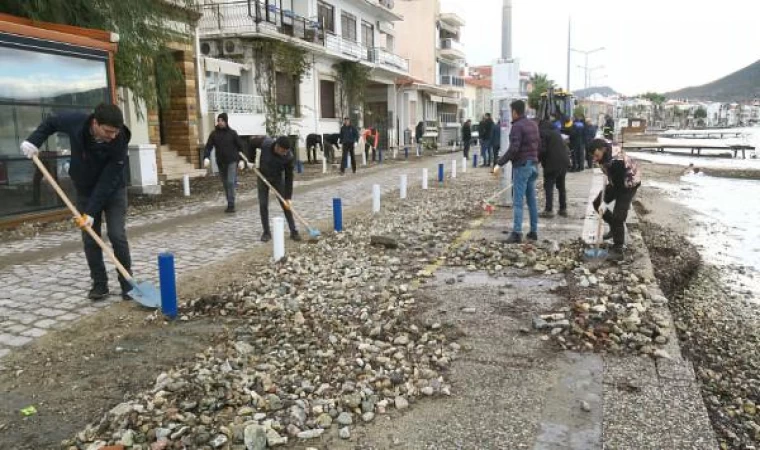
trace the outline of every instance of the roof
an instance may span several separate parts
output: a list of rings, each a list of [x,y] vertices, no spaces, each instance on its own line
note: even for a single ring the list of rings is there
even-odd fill
[[[475,71],[479,72],[481,76],[487,77],[491,77],[492,75],[492,70],[493,72],[492,66],[488,65],[483,65],[485,66],[472,66],[470,67],[470,71]]]
[[[492,81],[489,79],[466,78],[465,78],[465,82],[466,84],[482,88],[486,88],[490,89],[492,86]]]

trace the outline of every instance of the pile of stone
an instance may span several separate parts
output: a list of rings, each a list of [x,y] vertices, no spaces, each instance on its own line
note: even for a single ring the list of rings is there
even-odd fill
[[[418,275],[430,275],[423,268],[443,255],[449,243],[463,230],[488,186],[461,189],[443,189],[412,196],[405,202],[386,202],[383,213],[359,218],[342,235],[325,235],[319,244],[299,246],[299,252],[275,265],[267,263],[253,269],[225,292],[190,300],[181,311],[186,319],[213,316],[227,324],[227,330],[214,345],[192,360],[158,376],[152,390],[140,393],[114,409],[63,444],[66,449],[95,450],[114,443],[135,450],[178,449],[262,449],[333,433],[347,440],[356,425],[373,421],[376,416],[406,409],[420,397],[446,396],[451,393],[444,374],[461,349],[452,339],[455,331],[436,323],[416,321],[419,293],[416,287]],[[381,236],[395,245],[372,245],[372,236]]]
[[[561,245],[553,241],[545,241],[515,245],[497,241],[479,240],[465,243],[451,250],[446,257],[446,263],[451,266],[457,266],[466,267],[468,271],[485,271],[494,277],[503,274],[510,269],[529,269],[536,272],[547,274],[557,274],[571,270],[579,265],[579,258],[580,244],[576,242],[565,243]]]

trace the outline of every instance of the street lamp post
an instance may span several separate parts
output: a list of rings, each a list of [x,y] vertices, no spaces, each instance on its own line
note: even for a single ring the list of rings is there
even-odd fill
[[[595,49],[586,51],[584,50],[580,50],[572,48],[569,50],[585,55],[585,63],[583,67],[585,71],[584,86],[586,88],[588,88],[589,76],[589,72],[588,61],[589,55],[600,51],[605,50],[605,47],[600,47]]]

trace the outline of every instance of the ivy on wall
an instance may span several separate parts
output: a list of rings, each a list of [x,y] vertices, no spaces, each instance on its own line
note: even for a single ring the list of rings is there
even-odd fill
[[[364,94],[368,86],[371,69],[357,62],[343,61],[333,66],[337,73],[337,78],[339,82],[339,108],[341,113],[341,117],[351,117],[353,111],[361,111],[361,107],[364,101]]]

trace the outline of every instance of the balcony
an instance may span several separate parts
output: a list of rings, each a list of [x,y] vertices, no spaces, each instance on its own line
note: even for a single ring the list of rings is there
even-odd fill
[[[249,114],[264,114],[265,110],[263,97],[256,95],[221,92],[213,92],[207,92],[208,111],[217,112],[238,113]]]
[[[319,45],[324,45],[324,32],[320,28],[319,23],[297,15],[293,11],[280,9],[273,5],[254,0],[246,0],[226,3],[203,5],[200,9],[202,16],[198,23],[199,31],[201,38],[221,37],[250,37],[258,35],[268,35],[274,37],[291,37]]]
[[[440,113],[439,116],[439,122],[441,125],[452,124],[456,124],[458,123],[457,118],[457,113]]]
[[[447,24],[457,27],[462,27],[467,24],[463,18],[464,14],[460,8],[448,8],[451,10],[446,12],[441,12],[439,15],[439,20]]]
[[[325,47],[330,51],[339,55],[346,57],[365,60],[369,61],[370,55],[367,48],[356,42],[331,34],[327,34],[325,37]]]
[[[459,88],[464,88],[465,83],[464,78],[456,76],[446,75],[441,75],[439,84],[443,86],[449,86]]]
[[[370,49],[370,58],[372,62],[384,68],[397,72],[409,73],[409,62],[400,56],[387,51],[387,50],[378,47]]]
[[[442,39],[440,42],[440,56],[447,59],[455,61],[464,60],[466,57],[464,46],[458,41],[449,38],[447,39]]]

